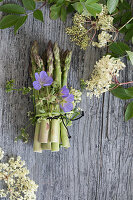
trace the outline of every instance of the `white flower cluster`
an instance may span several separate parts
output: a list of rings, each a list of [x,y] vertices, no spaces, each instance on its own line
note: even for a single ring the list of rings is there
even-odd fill
[[[70,28],[69,26],[66,30],[66,32],[69,36],[70,34],[70,39],[83,49],[85,50],[87,47],[90,40],[90,38],[88,36],[88,31],[85,26],[86,21],[86,17],[82,15],[80,15],[77,13],[76,13],[73,18],[73,23],[74,25]]]
[[[88,95],[91,98],[94,94],[97,98],[98,97],[103,93],[109,90],[110,86],[112,82],[112,77],[115,76],[119,76],[119,71],[125,68],[125,64],[118,59],[110,56],[111,55],[106,55],[108,56],[103,56],[101,60],[98,61],[94,67],[94,69],[92,73],[91,78],[89,81],[86,81],[87,87],[86,89],[89,90]]]
[[[112,41],[112,33],[115,32],[115,28],[113,25],[113,19],[114,19],[109,13],[107,8],[108,7],[101,4],[102,8],[102,11],[98,14],[96,15],[96,19],[94,20],[93,21],[90,15],[87,14],[89,13],[83,12],[81,15],[77,13],[74,15],[73,22],[73,26],[70,28],[69,26],[66,30],[66,33],[71,36],[70,37],[71,41],[73,41],[83,49],[85,50],[87,47],[88,46],[92,43],[93,47],[94,46],[100,47],[98,48],[104,47],[108,44],[107,43]],[[93,41],[97,32],[99,32],[98,39],[98,41]]]
[[[112,31],[114,30],[113,21],[114,18],[110,15],[107,13],[109,13],[106,5],[103,6],[102,4],[102,11],[98,14],[97,15],[98,19],[96,23],[97,30]]]
[[[106,32],[107,31],[102,31],[98,36],[98,42],[92,42],[93,47],[94,46],[97,46],[98,48],[105,47],[110,40],[111,42],[112,35]]]
[[[77,90],[71,87],[70,92],[70,93],[74,95],[74,99],[75,103],[79,103],[81,100],[82,92],[79,90]]]
[[[113,35],[109,33],[112,32],[110,33],[114,32],[113,19],[114,19],[110,14],[109,16],[107,6],[102,6],[102,11],[98,14],[97,15],[98,20],[96,20],[96,30],[98,30],[102,31],[98,36],[98,42],[92,42],[92,45],[95,46],[100,47],[98,48],[104,47],[108,44],[107,43],[111,41],[112,36]],[[93,21],[92,24],[94,23]]]
[[[7,189],[6,190],[2,189],[0,191],[0,197],[9,197],[10,200],[35,200],[36,198],[35,192],[37,191],[38,185],[36,185],[34,181],[30,179],[27,175],[29,174],[29,170],[25,167],[25,161],[22,161],[20,157],[17,157],[16,161],[13,157],[9,159],[8,163],[0,163],[0,180],[4,180],[5,184],[7,185]],[[0,152],[4,152],[1,150],[0,148]]]

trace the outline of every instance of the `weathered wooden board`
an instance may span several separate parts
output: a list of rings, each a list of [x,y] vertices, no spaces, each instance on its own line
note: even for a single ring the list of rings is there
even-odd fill
[[[29,59],[29,54],[31,45],[34,40],[38,40],[40,47],[40,54],[44,50],[49,40],[53,42],[57,41],[61,48],[73,49],[73,55],[69,77],[69,85],[79,89],[80,83],[80,78],[88,78],[96,61],[103,55],[102,51],[95,48],[91,47],[85,52],[81,50],[70,42],[64,30],[67,26],[72,24],[70,16],[65,24],[59,20],[55,21],[49,20],[49,8],[44,8],[44,12],[45,24],[34,20],[31,15],[27,22],[15,37],[12,29],[0,30],[0,138],[1,142],[0,146],[4,149],[6,155],[19,155],[25,160],[30,171],[31,176],[39,185],[37,196],[37,200],[133,200],[133,165],[132,161],[133,151],[133,120],[124,123],[124,107],[127,103],[112,96],[108,92],[99,99],[93,98],[90,100],[84,92],[82,99],[81,106],[85,113],[85,117],[79,121],[74,122],[70,130],[72,136],[71,143],[71,148],[67,150],[62,149],[59,153],[44,152],[41,154],[33,153],[32,144],[34,130],[33,127],[29,130],[32,139],[30,143],[24,144],[20,141],[14,144],[14,138],[19,134],[19,130],[27,124],[27,112],[33,107],[29,97],[24,96],[20,93],[14,93],[6,94],[4,88],[7,80],[14,79],[18,88],[24,86],[31,85],[31,81],[28,74]],[[126,62],[128,66],[125,71],[121,72],[121,81],[129,80],[133,80],[132,69],[131,63]]]

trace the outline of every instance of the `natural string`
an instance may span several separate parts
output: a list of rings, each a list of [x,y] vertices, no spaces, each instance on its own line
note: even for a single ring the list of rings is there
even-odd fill
[[[67,122],[65,125],[64,119],[64,115],[61,115],[60,113],[60,115],[52,117],[47,117],[47,119],[57,119],[61,118],[63,124],[66,129],[68,134],[68,137],[70,140],[71,136],[67,127]],[[65,117],[67,120],[74,121],[78,120],[84,116],[84,111],[82,111],[81,114],[82,115],[75,119],[70,119],[66,117],[66,113],[65,116]]]

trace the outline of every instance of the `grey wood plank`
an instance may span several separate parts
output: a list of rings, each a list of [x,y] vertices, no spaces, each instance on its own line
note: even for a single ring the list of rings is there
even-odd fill
[[[71,16],[69,16],[65,24],[59,20],[55,21],[49,20],[49,9],[47,7],[43,9],[44,13],[45,23],[43,24],[35,20],[31,16],[21,30],[14,36],[12,29],[0,30],[0,134],[1,146],[7,155],[20,155],[25,160],[30,171],[30,176],[40,185],[37,194],[37,200],[133,200],[133,168],[132,164],[133,146],[133,120],[124,123],[124,106],[128,103],[118,99],[107,93],[99,99],[93,98],[90,100],[84,91],[82,98],[81,107],[85,112],[85,117],[78,122],[74,122],[70,130],[72,136],[71,143],[71,148],[67,150],[62,149],[59,153],[44,152],[41,154],[33,153],[32,145],[33,141],[34,128],[32,126],[29,130],[32,139],[29,144],[24,144],[20,141],[14,144],[14,138],[19,134],[19,130],[27,123],[27,113],[32,107],[32,103],[28,97],[24,96],[20,93],[14,93],[6,94],[4,88],[6,80],[15,79],[17,87],[31,85],[31,81],[28,74],[29,59],[29,54],[31,45],[34,40],[39,41],[41,55],[49,40],[53,42],[57,41],[62,49],[73,49],[73,54],[70,73],[69,74],[69,85],[79,89],[80,83],[80,78],[88,78],[96,61],[105,53],[93,47],[88,48],[86,52],[83,51],[69,41],[69,39],[65,33],[65,28],[73,23],[71,21]],[[125,71],[121,72],[121,81],[129,80],[133,79],[131,63],[127,62],[128,66]]]

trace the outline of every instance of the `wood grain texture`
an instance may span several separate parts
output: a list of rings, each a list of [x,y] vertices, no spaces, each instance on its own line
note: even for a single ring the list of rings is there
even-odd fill
[[[62,149],[57,153],[53,153],[45,151],[41,154],[33,153],[33,138],[34,130],[32,126],[29,130],[32,139],[29,144],[24,144],[20,141],[14,144],[14,138],[19,134],[19,130],[27,124],[27,112],[32,109],[32,103],[29,97],[24,96],[20,93],[5,93],[5,84],[7,80],[14,79],[18,88],[24,86],[32,85],[28,73],[29,59],[29,54],[32,42],[36,39],[40,46],[40,53],[41,55],[49,40],[53,42],[57,41],[62,49],[73,49],[73,54],[69,78],[69,85],[79,89],[81,78],[88,78],[96,61],[105,53],[93,47],[88,48],[86,52],[82,51],[75,45],[70,43],[69,39],[65,33],[65,28],[72,23],[70,15],[65,24],[59,20],[55,21],[49,20],[49,7],[43,9],[45,22],[44,24],[35,20],[31,16],[15,37],[12,29],[0,30],[0,134],[1,146],[4,150],[7,156],[15,155],[14,156],[20,155],[25,160],[30,171],[30,176],[39,186],[37,194],[37,200],[133,200],[133,134],[133,120],[124,123],[124,108],[128,103],[114,97],[108,93],[104,94],[100,99],[93,98],[90,100],[83,92],[81,107],[85,112],[85,117],[78,121],[74,122],[70,130],[72,136],[71,143],[71,148],[67,150]],[[121,72],[121,81],[133,80],[132,68],[131,63],[126,61],[127,67],[125,71]]]

